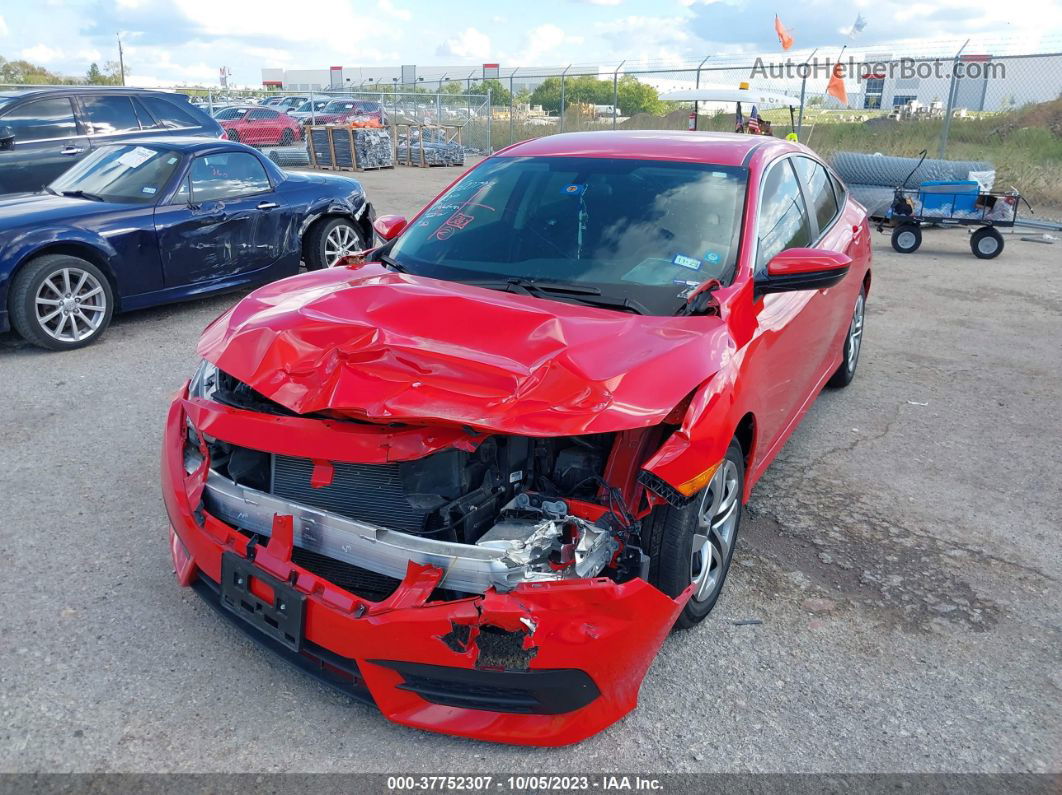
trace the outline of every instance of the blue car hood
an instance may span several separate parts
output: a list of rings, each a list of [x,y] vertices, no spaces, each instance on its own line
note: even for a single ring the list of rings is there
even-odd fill
[[[45,225],[57,222],[67,223],[128,206],[101,202],[73,197],[57,196],[45,193],[33,194],[24,193],[7,195],[0,197],[0,229],[11,229],[28,225]]]

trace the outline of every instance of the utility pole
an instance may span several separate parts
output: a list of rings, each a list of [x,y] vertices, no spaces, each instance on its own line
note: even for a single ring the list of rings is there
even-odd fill
[[[121,86],[125,86],[124,63],[124,58],[121,40],[120,37],[120,33],[116,33],[118,48],[120,71]]]

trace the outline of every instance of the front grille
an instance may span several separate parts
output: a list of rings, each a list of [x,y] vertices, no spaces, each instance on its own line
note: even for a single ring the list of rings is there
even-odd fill
[[[375,572],[304,549],[296,547],[292,551],[292,562],[335,585],[360,597],[372,601],[381,601],[392,595],[402,581]]]
[[[272,492],[276,496],[386,528],[417,533],[424,531],[428,511],[415,507],[409,502],[397,463],[379,464],[334,463],[332,483],[317,489],[310,484],[313,467],[313,460],[277,455],[273,455]]]

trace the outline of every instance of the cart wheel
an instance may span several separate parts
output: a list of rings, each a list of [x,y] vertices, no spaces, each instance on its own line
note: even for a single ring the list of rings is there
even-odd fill
[[[1004,249],[1004,240],[1002,236],[995,228],[987,226],[977,229],[971,236],[970,241],[971,249],[975,257],[982,259],[991,259],[997,257]]]
[[[916,224],[904,224],[895,228],[892,233],[891,240],[892,245],[895,250],[900,253],[912,253],[919,248],[922,240],[922,235],[920,227]]]

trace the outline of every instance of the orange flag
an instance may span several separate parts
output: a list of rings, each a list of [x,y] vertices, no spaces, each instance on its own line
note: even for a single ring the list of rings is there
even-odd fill
[[[777,14],[776,13],[774,24],[775,30],[783,51],[788,51],[792,46],[794,42],[793,37],[791,36],[783,25]]]
[[[842,65],[839,61],[833,68],[832,74],[827,86],[826,93],[834,97],[841,103],[847,107],[848,101],[846,90],[843,79],[843,69]]]

